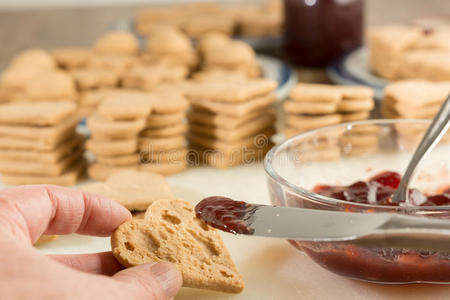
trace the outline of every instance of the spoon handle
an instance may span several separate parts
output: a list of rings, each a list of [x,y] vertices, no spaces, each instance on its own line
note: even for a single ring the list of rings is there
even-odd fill
[[[449,96],[432,122],[415,152],[401,181],[400,184],[393,197],[393,202],[400,202],[404,200],[408,201],[408,187],[411,179],[417,167],[426,155],[430,153],[439,142],[450,126],[450,94]]]

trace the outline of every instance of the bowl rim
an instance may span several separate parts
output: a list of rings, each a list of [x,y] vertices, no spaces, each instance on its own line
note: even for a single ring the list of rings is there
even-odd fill
[[[339,204],[351,205],[357,207],[367,209],[381,209],[404,210],[410,209],[427,211],[430,210],[437,211],[450,209],[450,205],[434,206],[393,206],[370,204],[359,203],[336,199],[318,194],[304,188],[298,186],[288,181],[276,172],[273,166],[273,158],[279,150],[296,141],[309,137],[311,137],[321,132],[339,128],[345,128],[362,125],[387,124],[411,123],[422,124],[430,124],[432,120],[422,119],[372,119],[368,120],[349,122],[328,126],[306,131],[290,138],[272,148],[266,155],[264,159],[264,168],[267,175],[276,182],[286,187],[294,193],[307,199],[317,201],[335,206]]]

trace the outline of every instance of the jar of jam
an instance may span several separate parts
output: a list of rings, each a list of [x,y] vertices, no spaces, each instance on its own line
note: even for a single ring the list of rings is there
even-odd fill
[[[362,45],[363,35],[363,20],[364,0],[284,0],[285,6],[285,25],[284,44],[285,52],[288,57],[294,64],[311,67],[322,67],[326,66],[328,62],[345,53]]]

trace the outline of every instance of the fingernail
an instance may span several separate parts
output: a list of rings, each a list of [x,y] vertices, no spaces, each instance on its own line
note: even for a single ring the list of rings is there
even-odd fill
[[[151,266],[151,272],[159,282],[164,292],[168,299],[174,298],[178,292],[182,284],[182,277],[180,271],[176,267],[169,263],[164,262],[160,262],[155,264]]]

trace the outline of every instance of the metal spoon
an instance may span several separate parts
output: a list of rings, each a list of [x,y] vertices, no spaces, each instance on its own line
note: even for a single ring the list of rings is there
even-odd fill
[[[413,176],[416,169],[426,155],[428,155],[440,141],[450,126],[450,94],[442,106],[440,110],[432,122],[415,152],[399,185],[392,198],[393,202],[400,202],[405,201],[409,204],[408,195],[408,188],[410,181]]]

